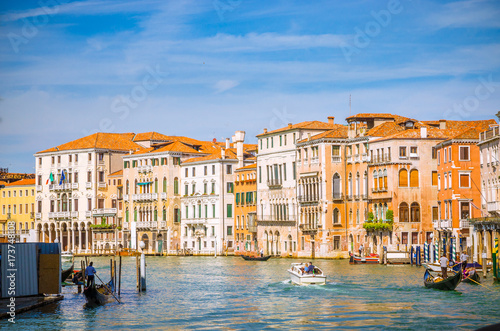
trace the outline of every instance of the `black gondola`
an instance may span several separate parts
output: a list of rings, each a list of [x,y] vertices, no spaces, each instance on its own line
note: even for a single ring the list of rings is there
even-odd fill
[[[74,262],[68,269],[64,270],[61,271],[61,282],[63,282],[73,273],[74,267]]]
[[[272,255],[264,256],[255,256],[241,255],[243,259],[247,260],[256,261],[267,261],[271,256]]]
[[[478,273],[476,272],[472,275],[467,276],[469,277],[464,277],[463,281],[466,283],[468,283],[475,284],[480,283],[480,277]]]
[[[444,280],[436,282],[434,282],[434,277],[430,274],[429,269],[426,269],[424,276],[424,284],[426,288],[432,288],[442,290],[448,290],[450,291],[455,289],[458,285],[462,279],[462,274],[461,270],[460,270],[453,275]]]
[[[103,305],[107,302],[110,295],[111,295],[110,291],[114,291],[112,290],[113,284],[111,280],[110,282],[105,285],[100,285],[96,286],[94,283],[92,286],[84,288],[84,293],[88,306],[98,306]]]

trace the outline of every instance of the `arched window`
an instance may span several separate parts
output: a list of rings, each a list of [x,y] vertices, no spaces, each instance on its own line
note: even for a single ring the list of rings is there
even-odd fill
[[[384,188],[386,189],[388,188],[387,179],[387,171],[385,168],[383,172],[384,182]]]
[[[374,171],[373,174],[373,189],[376,190],[377,190],[378,186],[378,181],[377,177],[378,179],[377,171]]]
[[[360,216],[359,209],[357,209],[356,212],[356,224],[359,224],[360,220]]]
[[[349,173],[348,184],[348,195],[351,196],[353,195],[353,190],[352,177],[352,173]]]
[[[352,215],[353,213],[351,208],[349,211],[349,225],[352,225]]]
[[[60,211],[66,212],[64,211],[68,211],[68,198],[66,194],[63,194],[62,197],[62,210]]]
[[[340,222],[340,215],[338,207],[337,209],[336,207],[333,211],[333,224],[339,224]]]
[[[129,180],[127,180],[126,183],[126,194],[129,194]]]
[[[154,185],[154,191],[155,189],[154,193],[158,193],[158,180],[159,179],[155,178]]]
[[[157,210],[155,207],[154,212],[154,219],[153,219],[156,223],[158,219],[157,220],[158,216],[157,214]]]
[[[364,194],[366,198],[368,195],[368,178],[367,171],[365,171],[364,174]]]
[[[408,171],[405,169],[401,169],[399,173],[399,187],[408,187]]]
[[[356,195],[361,195],[360,186],[360,176],[359,172],[357,172],[356,181]]]
[[[174,179],[174,194],[179,194],[179,186],[178,179],[176,176]]]
[[[410,172],[410,187],[419,187],[419,177],[418,170],[414,169],[413,168]]]
[[[341,179],[338,173],[335,173],[333,177],[333,198],[335,199],[339,199],[341,196]]]
[[[411,214],[410,212],[411,218],[411,222],[420,222],[420,208],[418,203],[414,202],[411,205]]]
[[[383,182],[383,175],[381,170],[379,170],[378,173],[378,186],[381,190],[384,187]]]
[[[135,181],[134,190],[134,194],[137,194],[138,185],[137,184],[137,178]]]
[[[402,222],[408,222],[409,220],[409,211],[408,204],[404,202],[403,201],[400,205],[399,210],[399,221]]]
[[[165,206],[163,209],[162,216],[162,220],[165,221],[166,221],[167,216],[167,212]]]
[[[134,221],[138,222],[137,221],[137,209],[134,209]]]
[[[163,192],[167,192],[167,180],[165,176],[163,179]]]
[[[129,210],[130,209],[126,208],[125,215],[126,216],[125,219],[126,217],[126,222],[129,222]]]

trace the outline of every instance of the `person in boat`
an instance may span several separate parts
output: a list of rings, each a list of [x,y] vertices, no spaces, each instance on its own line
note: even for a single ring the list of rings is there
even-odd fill
[[[359,248],[359,256],[362,257],[363,247],[362,243]]]
[[[311,274],[313,274],[314,268],[313,264],[311,263],[313,262],[309,262],[308,267],[306,269],[306,273]]]
[[[448,257],[447,259],[444,253],[440,259],[440,263],[442,274],[442,278],[444,279],[448,278],[447,274],[448,262]]]
[[[262,247],[260,250],[260,256],[263,257],[264,255],[264,251]]]
[[[87,287],[90,287],[92,283],[94,286],[95,284],[95,279],[94,279],[96,272],[95,268],[93,266],[93,262],[90,262],[89,266],[85,269],[85,273],[87,277]]]
[[[75,285],[83,285],[83,280],[82,273],[80,272],[76,272],[78,273],[75,273],[73,278],[72,281]]]
[[[462,270],[465,270],[467,266],[468,255],[464,252],[463,251],[460,257],[461,262],[462,266]]]

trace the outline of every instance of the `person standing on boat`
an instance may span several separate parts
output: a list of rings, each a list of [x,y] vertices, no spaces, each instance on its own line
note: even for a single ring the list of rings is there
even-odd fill
[[[262,247],[260,250],[260,256],[263,257],[264,255],[264,251]]]
[[[447,274],[448,262],[448,257],[447,259],[444,253],[440,259],[440,264],[442,272],[442,275],[443,279],[447,279],[448,278]]]
[[[468,255],[464,252],[463,251],[460,257],[460,258],[462,265],[462,270],[465,270],[467,266]]]
[[[362,257],[363,247],[362,243],[361,245],[360,243],[359,252],[359,256]]]
[[[93,262],[90,262],[89,266],[85,269],[85,273],[87,277],[87,287],[89,287],[92,285],[90,284],[95,285],[95,281],[94,279],[96,272],[95,268],[93,266]]]

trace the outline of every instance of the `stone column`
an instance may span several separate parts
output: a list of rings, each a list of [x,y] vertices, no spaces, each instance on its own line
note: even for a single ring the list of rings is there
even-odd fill
[[[48,231],[49,239],[49,243],[53,242],[52,241],[52,232],[49,226]]]
[[[75,242],[75,231],[73,227],[73,223],[72,226],[72,245],[70,250],[72,251],[74,250]]]
[[[82,237],[81,226],[79,226],[78,231],[78,252],[81,252],[82,250]]]
[[[91,252],[90,249],[90,232],[88,228],[86,230],[85,228],[86,234],[86,252]]]

